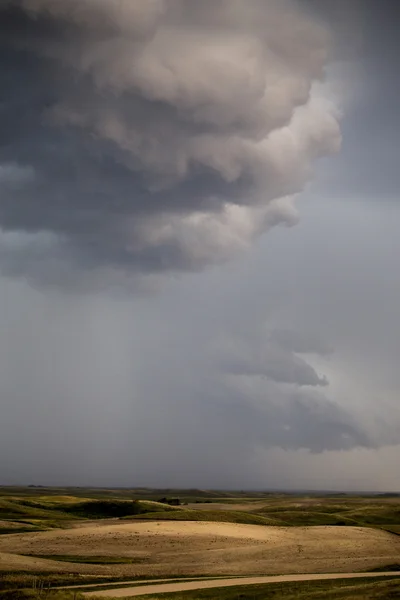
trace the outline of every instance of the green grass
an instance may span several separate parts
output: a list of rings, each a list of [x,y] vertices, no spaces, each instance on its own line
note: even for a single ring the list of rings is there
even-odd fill
[[[161,512],[174,512],[182,510],[182,507],[178,506],[174,506],[156,501],[148,500],[140,500],[138,501],[142,509],[142,513]]]
[[[24,499],[14,498],[10,498],[6,499],[0,499],[0,520],[16,520],[33,518],[34,519],[43,519],[54,518],[53,513],[46,507],[44,507],[40,504],[34,502],[30,502]]]
[[[200,510],[183,508],[168,513],[150,512],[136,516],[133,518],[157,520],[187,520],[212,521],[251,524],[289,526],[377,526],[394,533],[400,533],[400,504],[388,503],[387,505],[380,503],[375,505],[372,501],[370,506],[364,506],[364,500],[347,501],[339,505],[336,500],[331,503],[327,500],[319,505],[306,502],[298,507],[298,500],[287,499],[278,501],[274,500],[260,508],[256,508],[249,511],[235,511],[233,503],[232,510],[215,510],[215,504],[210,504],[210,508]]]
[[[63,591],[50,591],[46,589],[41,590],[29,589],[22,590],[10,590],[0,591],[0,600],[84,600],[84,596],[75,592]]]
[[[387,600],[400,598],[400,580],[395,578],[387,580],[378,579],[344,580],[282,583],[238,586],[164,594],[136,596],[138,600],[246,600]],[[0,600],[83,600],[84,596],[73,590],[48,590],[45,586],[36,588],[7,590],[0,592]]]
[[[4,572],[0,571],[0,589],[31,589],[34,587],[40,587],[48,589],[69,586],[74,586],[78,589],[83,586],[99,584],[104,585],[111,584],[116,587],[124,582],[145,579],[149,579],[152,577],[142,576],[139,577],[133,576],[112,577],[108,576],[97,576],[88,574],[70,573],[58,573],[43,571],[30,572],[22,571],[12,571]]]
[[[142,488],[98,488],[72,487],[64,488],[36,486],[21,487],[13,486],[0,486],[0,496],[7,497],[25,497],[29,498],[38,497],[42,498],[46,495],[48,497],[68,497],[91,499],[125,499],[150,500],[157,501],[163,497],[179,497],[183,502],[210,501],[227,501],[256,500],[262,498],[267,498],[278,495],[267,492],[235,492],[212,490],[186,489],[168,488],[164,489]]]
[[[114,589],[128,587],[132,587],[132,582],[140,583],[144,580],[148,581],[166,578],[161,575],[144,575],[136,576],[134,575],[113,577],[109,576],[98,576],[86,574],[72,573],[58,573],[42,571],[32,572],[19,571],[7,572],[0,571],[0,590],[47,589],[45,590],[61,588],[71,585],[76,592],[97,590]],[[171,573],[168,577],[169,581],[191,580],[225,578],[230,577],[230,575],[222,575],[218,576],[205,574],[201,576],[191,576]]]
[[[27,527],[0,527],[0,535],[7,535],[20,533],[35,532],[43,530],[41,528]]]
[[[392,572],[396,571],[400,572],[400,563],[390,563],[392,564],[383,565],[370,569],[369,568],[367,572]]]
[[[278,512],[262,513],[267,518],[275,517],[275,523],[284,526],[322,526],[326,525],[339,526],[349,525],[354,526],[358,525],[358,522],[343,515],[329,512],[301,511],[282,510]]]
[[[137,519],[156,520],[192,521],[221,522],[261,525],[277,525],[276,519],[267,518],[261,515],[251,514],[252,513],[230,510],[225,511],[221,510],[196,510],[182,509],[178,511],[157,513],[159,512],[143,514],[136,517]]]
[[[384,600],[400,598],[400,579],[393,579],[382,581],[382,579],[371,580],[366,578],[359,580],[345,580],[298,582],[276,583],[257,585],[249,585],[191,591],[175,593],[159,594],[152,596],[136,596],[137,600],[276,600]]]
[[[375,526],[395,534],[400,534],[400,497],[395,495],[365,497],[348,494],[318,496],[314,495],[269,494],[265,493],[213,492],[198,490],[111,490],[28,488],[0,488],[0,534],[22,533],[25,528],[32,527],[38,531],[58,527],[68,527],[70,522],[76,520],[117,518],[163,520],[193,520],[264,525],[297,526]],[[190,501],[193,507],[172,506],[158,502],[161,497],[179,497],[183,502]],[[218,511],[217,506],[220,502],[230,505]],[[246,508],[235,509],[236,503],[246,504]],[[200,510],[193,506],[197,501],[203,503]]]
[[[15,497],[9,496],[0,498],[0,534],[17,533],[16,528],[20,532],[32,526],[37,530],[68,526],[68,521],[80,519],[98,519],[131,517],[152,512],[156,513],[179,511],[180,507],[172,507],[166,504],[153,501],[118,499],[98,499],[76,498],[69,496],[51,496],[47,495],[42,497]]]
[[[342,498],[311,498],[305,497],[272,499],[262,507],[258,507],[252,510],[252,514],[258,514],[268,518],[276,518],[276,524],[286,526],[338,525],[359,526],[378,526],[395,533],[400,532],[400,499],[390,497],[384,499],[373,497],[346,497]]]

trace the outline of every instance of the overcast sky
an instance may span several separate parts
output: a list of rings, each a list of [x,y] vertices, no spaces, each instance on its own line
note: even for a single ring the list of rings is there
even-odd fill
[[[333,3],[325,0],[0,0],[0,484],[101,485],[224,488],[286,488],[400,490],[400,371],[400,280],[397,263],[400,252],[399,91],[397,26],[400,8],[396,0],[358,0]]]

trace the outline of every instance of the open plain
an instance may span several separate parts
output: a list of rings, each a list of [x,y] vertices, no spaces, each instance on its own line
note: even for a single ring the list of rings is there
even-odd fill
[[[304,527],[277,527],[213,522],[181,521],[156,521],[95,524],[51,531],[0,536],[0,568],[8,569],[48,570],[69,573],[83,573],[95,575],[138,576],[203,575],[240,575],[290,573],[308,573],[367,570],[376,566],[394,563],[400,558],[400,537],[372,528],[328,526]],[[106,559],[126,558],[132,560],[131,564],[89,564],[64,561],[69,554],[73,562],[76,555],[89,560],[92,555]],[[63,562],[56,559],[60,556],[64,557]]]
[[[361,573],[371,571],[398,571],[400,562],[400,497],[336,495],[255,494],[250,495],[197,491],[188,492],[175,490],[166,495],[154,490],[100,490],[4,489],[0,501],[0,584],[9,589],[18,580],[18,587],[36,578],[48,585],[125,583],[142,579],[216,577],[345,573]]]

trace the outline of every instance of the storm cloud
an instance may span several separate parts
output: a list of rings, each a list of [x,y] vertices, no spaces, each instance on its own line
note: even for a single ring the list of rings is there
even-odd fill
[[[400,254],[397,151],[398,111],[398,2],[367,0],[124,0],[0,0],[0,483],[268,488],[398,489],[399,417],[400,287],[397,274]]]
[[[193,0],[108,0],[99,1],[1,0],[0,85],[2,91],[0,153],[0,224],[4,232],[22,233],[19,246],[1,253],[5,270],[59,283],[59,271],[84,270],[88,276],[100,270],[105,280],[109,269],[125,273],[153,273],[196,270],[226,260],[247,247],[254,239],[278,223],[294,224],[298,218],[292,202],[312,176],[315,160],[338,150],[340,144],[339,111],[323,87],[332,43],[329,30],[293,1],[240,0],[199,3]],[[23,234],[28,234],[44,258],[47,253],[50,233],[55,261],[39,261]]]

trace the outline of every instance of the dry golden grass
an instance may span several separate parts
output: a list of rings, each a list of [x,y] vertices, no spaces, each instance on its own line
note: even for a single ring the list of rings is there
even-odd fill
[[[395,563],[400,557],[400,538],[389,533],[371,528],[347,527],[290,527],[286,528],[239,524],[177,521],[143,522],[120,522],[104,524],[100,521],[71,529],[3,536],[0,537],[0,568],[51,571],[62,573],[82,573],[119,576],[188,575],[210,575],[326,572],[364,570],[383,564]],[[127,557],[133,559],[133,564],[105,565],[77,564],[65,562],[65,555],[77,556]],[[63,562],[36,557],[32,555],[63,555]]]

